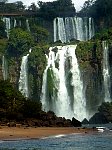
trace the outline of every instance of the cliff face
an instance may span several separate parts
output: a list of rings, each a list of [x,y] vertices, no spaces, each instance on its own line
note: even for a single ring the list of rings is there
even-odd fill
[[[44,68],[45,70],[46,62],[45,51],[47,50],[47,46],[46,48],[39,48],[35,47],[30,54],[28,58],[28,65],[27,63],[28,69],[27,67],[28,73],[27,71],[28,77],[28,87],[29,97],[33,99],[39,100],[40,99],[42,83]],[[19,83],[20,73],[21,69],[22,57],[20,58],[6,57],[6,55],[5,54],[1,54],[0,59],[0,80],[9,80],[13,85],[16,89],[19,89]],[[4,62],[5,61],[7,61],[7,66]],[[4,61],[3,61],[3,57],[4,57]],[[25,82],[24,80],[23,82]]]
[[[103,66],[102,67],[103,52],[102,47],[100,42],[82,42],[78,44],[77,49],[77,55],[79,62],[80,69],[82,74],[82,77],[84,85],[84,90],[86,97],[87,110],[89,110],[90,116],[96,111],[97,111],[98,106],[101,104],[104,99],[103,84]]]

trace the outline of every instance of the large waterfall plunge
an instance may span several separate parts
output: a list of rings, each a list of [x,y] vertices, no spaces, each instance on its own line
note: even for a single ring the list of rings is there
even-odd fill
[[[76,119],[81,120],[87,117],[86,112],[86,103],[83,91],[83,84],[81,80],[80,70],[79,69],[77,60],[75,52],[76,46],[77,45],[68,45],[66,46],[62,46],[52,47],[51,46],[49,55],[47,59],[48,59],[48,63],[43,76],[42,98],[42,102],[43,110],[47,111],[50,110],[55,112],[57,116],[59,116],[69,118],[71,119],[73,117],[78,118]]]
[[[91,18],[86,18],[88,17],[83,18],[77,17],[68,17],[64,19],[65,18],[59,18],[59,17],[54,19],[54,42],[59,41],[57,40],[61,40],[62,43],[64,43],[68,42],[72,39],[74,39],[82,41],[86,41],[90,39],[94,36],[94,26],[93,19]]]
[[[27,54],[27,55],[22,57],[21,69],[20,73],[19,84],[19,90],[25,97],[29,97],[28,84],[28,77],[27,64],[29,54]]]
[[[109,65],[109,60],[108,56],[109,58],[108,47],[108,43],[105,41],[104,40],[102,44],[103,46],[103,70],[104,84],[104,93],[105,91],[104,95],[105,93],[104,101],[107,102],[111,102],[110,93],[110,82],[111,84],[110,80]]]

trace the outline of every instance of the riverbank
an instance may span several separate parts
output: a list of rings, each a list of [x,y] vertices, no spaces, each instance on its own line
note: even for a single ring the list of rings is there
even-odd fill
[[[33,127],[10,127],[4,126],[6,127],[0,127],[0,140],[9,140],[24,139],[31,139],[38,138],[36,139],[50,136],[53,136],[61,134],[66,134],[81,133],[83,134],[92,132],[96,131],[96,129],[81,128],[67,127],[40,127],[35,128]]]

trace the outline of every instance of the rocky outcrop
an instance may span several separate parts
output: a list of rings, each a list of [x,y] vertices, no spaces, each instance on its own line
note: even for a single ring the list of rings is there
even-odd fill
[[[89,122],[86,118],[80,123],[85,124],[89,124]]]
[[[89,112],[89,116],[91,116],[97,111],[98,107],[103,101],[104,96],[103,89],[103,81],[102,64],[102,54],[103,56],[102,50],[102,46],[100,42],[94,43],[96,42],[90,41],[86,42],[80,42],[77,47],[76,51],[79,63],[79,66],[80,68],[83,81],[84,88],[85,92],[86,99],[87,111]]]
[[[76,119],[73,117],[72,119],[72,123],[74,127],[81,127],[81,122]]]
[[[6,120],[2,121],[1,120],[0,125],[4,126],[3,125],[7,126],[6,125],[10,127],[22,126],[27,127],[74,127],[72,126],[77,127],[81,127],[81,122],[80,122],[74,118],[73,117],[72,121],[68,119],[66,119],[63,117],[58,117],[54,114],[55,113],[50,111],[48,112],[47,113],[42,111],[43,112],[41,112],[36,116],[38,117],[32,118],[26,118],[18,122],[19,121],[13,120],[12,121]]]
[[[93,115],[94,116],[90,118],[89,123],[92,124],[104,124],[109,123],[107,119],[103,113],[97,113]]]

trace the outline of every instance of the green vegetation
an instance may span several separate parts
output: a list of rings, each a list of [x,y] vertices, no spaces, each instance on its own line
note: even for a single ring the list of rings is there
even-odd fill
[[[81,14],[86,15],[93,16],[94,18],[97,17],[98,18],[111,16],[112,14],[112,1],[110,0],[89,0],[85,1],[85,2],[81,11],[80,12]]]
[[[57,90],[58,92],[57,86],[58,82],[55,82],[55,78],[56,78],[52,70],[52,68],[49,68],[47,71],[47,86],[48,84],[47,91],[47,95],[46,96],[50,102],[51,104],[52,102],[51,103],[52,97],[52,95],[55,95],[57,98]]]
[[[95,41],[79,42],[76,49],[76,54],[78,58],[80,65],[80,67],[83,69],[88,67],[86,66],[93,65],[95,63],[97,63],[101,61],[102,59],[102,54],[103,54],[101,42],[100,40],[97,40]]]
[[[17,12],[15,13],[20,12],[24,12],[25,10],[25,5],[24,7],[23,2],[19,1],[17,1],[13,3],[7,3],[7,1],[6,1],[1,2],[0,0],[0,13],[13,13]]]
[[[25,31],[20,28],[15,28],[10,31],[10,35],[8,43],[8,49],[7,51],[9,55],[15,57],[19,57],[23,55],[24,53],[28,53],[29,49],[33,46],[33,38],[30,34],[29,32]]]
[[[35,117],[41,110],[41,105],[39,101],[29,100],[31,99],[25,99],[20,92],[15,89],[11,84],[11,83],[8,82],[10,81],[2,81],[1,79],[0,84],[0,120],[3,121],[4,119],[13,120],[21,121],[20,120],[29,117],[27,118],[31,117]]]
[[[27,8],[26,7],[23,3],[24,2],[19,1],[12,3],[0,2],[0,13],[22,13],[28,15],[40,16],[41,17],[48,20],[52,20],[54,18],[58,16],[74,16],[75,14],[75,10],[74,6],[72,2],[72,0],[55,0],[57,1],[50,2],[46,2],[38,1],[38,5],[37,7],[34,3],[30,3],[32,4]]]
[[[35,99],[37,98],[40,99],[40,96],[42,84],[43,73],[45,69],[46,65],[47,61],[46,63],[46,58],[45,54],[48,53],[48,45],[42,46],[36,45],[38,46],[33,47],[28,59],[29,73],[29,82],[31,94],[31,98],[32,96],[34,100]]]
[[[112,27],[110,28],[106,28],[95,34],[96,35],[92,38],[95,40],[99,40],[104,41],[106,40],[107,41],[112,40]]]
[[[8,41],[7,39],[0,39],[0,55],[7,53],[6,52]]]
[[[78,15],[83,16],[90,16],[94,18],[95,22],[98,27],[98,31],[101,27],[102,29],[106,27],[107,27],[107,28],[112,26],[112,21],[111,23],[112,17],[112,0],[89,0],[85,1],[85,2],[82,9],[81,10]]]
[[[46,41],[47,43],[49,34],[48,31],[44,28],[43,28],[40,26],[39,26],[34,25],[30,27],[32,28],[30,29],[33,37],[34,37],[35,42],[40,43],[44,43],[44,45]]]
[[[58,1],[48,2],[44,2],[40,1],[38,2],[39,8],[39,12],[42,17],[49,20],[50,18],[50,20],[58,16],[61,16],[59,17],[64,16],[62,17],[69,16],[74,16],[76,12],[75,11],[74,5],[72,4],[72,0],[56,0]]]

